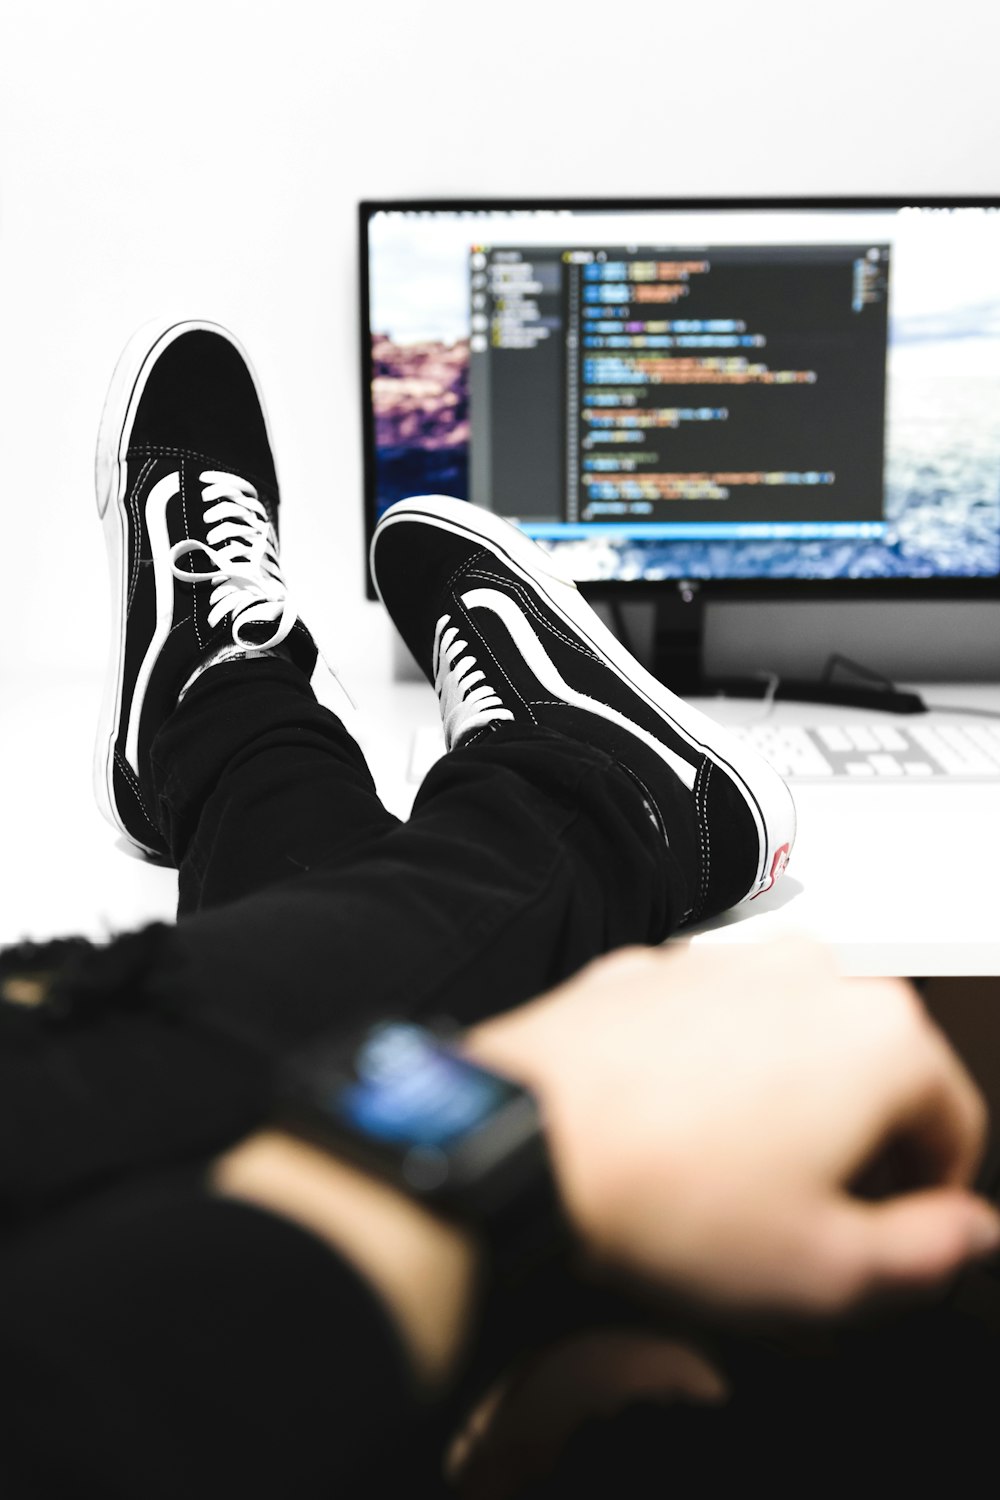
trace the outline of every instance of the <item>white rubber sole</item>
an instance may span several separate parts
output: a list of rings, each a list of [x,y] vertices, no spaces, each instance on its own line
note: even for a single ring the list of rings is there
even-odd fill
[[[494,514],[447,496],[420,496],[398,502],[381,518],[372,541],[372,561],[377,537],[383,531],[414,516],[426,518],[443,529],[473,539],[490,550],[545,598],[548,605],[580,639],[606,660],[610,668],[658,714],[680,738],[726,773],[744,798],[758,835],[760,853],[754,881],[737,905],[768,891],[783,871],[795,840],[796,814],[791,792],[772,766],[707,716],[675,695],[638,663],[594,612],[560,564],[515,527]],[[379,589],[374,562],[370,571]]]
[[[135,847],[150,855],[158,852],[137,840],[119,817],[114,798],[114,746],[120,731],[122,681],[128,595],[126,529],[126,507],[129,483],[126,457],[138,405],[155,362],[174,339],[192,331],[207,331],[223,337],[238,351],[250,374],[261,408],[269,444],[273,453],[270,426],[259,382],[245,349],[227,329],[208,320],[159,319],[141,326],[128,341],[114,369],[101,416],[95,459],[95,482],[97,509],[102,522],[107,550],[111,596],[111,633],[108,665],[96,736],[93,767],[94,795],[103,817]]]

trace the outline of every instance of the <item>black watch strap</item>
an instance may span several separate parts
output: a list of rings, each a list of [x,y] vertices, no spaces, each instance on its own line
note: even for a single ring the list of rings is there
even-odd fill
[[[504,1286],[514,1288],[566,1255],[573,1241],[560,1197],[542,1120],[538,1120],[537,1132],[526,1141],[509,1164],[510,1170],[475,1227],[480,1233],[489,1262],[492,1280]]]

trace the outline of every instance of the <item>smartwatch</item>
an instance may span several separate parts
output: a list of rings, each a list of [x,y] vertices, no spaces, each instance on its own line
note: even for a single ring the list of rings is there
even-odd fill
[[[404,1019],[387,1019],[343,1040],[322,1040],[286,1059],[277,1079],[277,1115],[280,1124],[376,1175],[433,1210],[475,1231],[487,1253],[493,1278],[512,1286],[555,1259],[570,1245],[536,1099],[528,1090],[470,1060],[440,1032]]]

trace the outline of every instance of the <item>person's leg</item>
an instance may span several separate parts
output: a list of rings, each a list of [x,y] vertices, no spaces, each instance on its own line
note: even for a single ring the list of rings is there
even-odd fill
[[[268,770],[302,740],[275,730],[275,706],[298,704],[309,719],[308,687],[292,663],[264,659],[219,665],[203,674],[157,742],[165,823],[184,859],[202,847],[209,903],[170,926],[158,925],[96,947],[84,941],[34,945],[0,954],[0,1090],[5,1148],[0,1149],[0,1217],[13,1224],[103,1184],[224,1149],[267,1118],[275,1069],[285,1051],[325,1032],[395,1014],[470,1023],[545,990],[595,955],[621,944],[654,940],[676,922],[685,887],[635,785],[603,752],[543,730],[512,729],[444,757],[425,781],[408,824],[382,830],[363,772],[353,767],[349,744],[338,747],[350,774],[330,779],[328,806],[352,817],[353,846],[308,847],[314,825],[303,817],[292,856],[311,866],[278,880],[276,856],[248,894],[212,905],[213,891],[240,878],[240,849],[252,864],[254,834],[238,811],[242,800],[268,794]],[[244,736],[203,799],[182,773],[186,755],[197,768],[198,728],[218,747],[244,711],[244,730],[260,692],[268,701],[259,754]],[[331,755],[321,732],[337,728],[320,719],[306,736],[302,762],[324,786]],[[280,839],[282,819],[271,818],[272,836]]]
[[[180,914],[233,899],[383,834],[397,822],[381,805],[360,752],[337,717],[317,703],[308,684],[318,656],[313,639],[290,603],[278,560],[279,490],[263,398],[251,364],[240,344],[218,324],[189,321],[141,328],[124,349],[111,381],[97,444],[97,498],[111,565],[112,648],[95,758],[97,802],[108,819],[137,849],[171,859],[180,869]]]
[[[409,822],[369,839],[364,831],[346,855],[341,842],[328,854],[317,847],[309,867],[239,898],[203,908],[179,922],[168,943],[188,1005],[202,1018],[247,1036],[272,1053],[322,1030],[388,1014],[442,1015],[468,1024],[539,993],[599,954],[624,944],[656,941],[676,925],[686,897],[686,876],[664,844],[633,781],[600,750],[543,730],[513,726],[487,742],[448,754],[432,769],[417,797]],[[204,674],[203,698],[207,715],[213,693],[220,711],[242,668],[242,686],[252,693],[251,674],[260,664],[241,664]],[[211,796],[229,809],[226,776]]]
[[[601,752],[548,731],[514,728],[437,763],[420,789],[408,824],[402,825],[379,804],[360,753],[336,717],[315,703],[303,674],[289,661],[265,659],[223,663],[202,674],[157,735],[152,751],[152,783],[162,831],[180,872],[182,914],[176,945],[212,992],[205,1003],[229,1009],[231,993],[243,1019],[269,1020],[279,1033],[369,1011],[439,1009],[472,1020],[526,998],[571,973],[590,957],[624,943],[652,941],[679,923],[683,871],[674,869],[633,782]]]
[[[257,1037],[266,1051],[352,1016],[425,1006],[476,1016],[524,997],[610,945],[660,935],[666,903],[658,868],[667,862],[632,784],[601,754],[564,740],[510,744],[497,761],[486,748],[455,758],[432,775],[405,830],[380,806],[360,753],[336,717],[317,705],[307,684],[317,657],[311,637],[289,604],[277,553],[278,487],[263,399],[246,353],[217,325],[188,322],[139,332],[127,346],[112,381],[98,445],[98,497],[110,559],[116,634],[97,752],[97,799],[110,820],[133,844],[179,865],[181,921],[155,945],[159,979],[197,1016]]]
[[[242,898],[321,866],[327,869],[344,864],[400,824],[380,801],[361,751],[338,717],[315,700],[306,675],[287,659],[265,657],[224,662],[201,674],[161,728],[151,747],[151,799],[171,860],[179,871],[179,918]]]
[[[795,835],[795,808],[787,786],[771,766],[712,719],[675,696],[642,667],[602,623],[556,559],[499,516],[457,499],[428,495],[397,503],[382,517],[374,535],[370,558],[376,587],[405,643],[439,694],[447,746],[469,748],[506,728],[543,729],[603,751],[632,780],[687,886],[672,925],[696,923],[769,891],[786,867]]]
[[[113,823],[135,844],[172,858],[181,871],[181,921],[169,940],[192,1008],[253,1030],[270,1046],[346,1016],[422,1006],[448,1008],[471,1018],[523,998],[612,945],[654,940],[679,921],[691,902],[663,885],[671,861],[636,783],[604,752],[568,737],[518,725],[509,743],[469,747],[434,771],[405,830],[379,804],[360,754],[337,719],[315,703],[307,681],[317,657],[311,638],[289,605],[277,557],[277,482],[260,390],[244,352],[224,329],[190,322],[135,336],[113,380],[99,442],[99,500],[108,541],[119,624],[99,745],[98,799]]]
[[[411,502],[388,513],[376,538],[376,578],[397,624],[440,692],[451,754],[431,774],[404,829],[380,808],[361,758],[336,718],[317,707],[305,682],[317,659],[312,639],[289,605],[277,558],[277,483],[260,390],[241,346],[215,325],[180,324],[131,341],[113,382],[99,446],[99,489],[121,625],[100,743],[98,793],[106,812],[134,843],[170,855],[181,866],[183,919],[171,940],[189,1006],[274,1048],[351,1017],[438,1008],[470,1021],[539,991],[610,947],[651,940],[769,887],[786,859],[795,821],[785,787],[761,761],[719,747],[720,731],[697,716],[660,712],[601,643],[556,610],[544,554],[532,548],[527,564],[490,540],[489,519],[454,501],[458,523]],[[548,663],[541,683],[523,657],[528,626]]]
[[[787,789],[771,767],[653,681],[616,644],[604,640],[595,617],[546,556],[513,529],[461,502],[433,498],[393,507],[376,532],[372,563],[380,592],[411,649],[438,690],[450,751],[432,772],[416,801],[411,821],[346,860],[321,863],[269,891],[188,922],[179,938],[209,989],[201,1004],[226,1008],[225,981],[237,975],[243,1020],[272,1039],[301,1037],[320,1026],[393,1011],[425,1014],[434,1008],[467,1023],[539,992],[599,953],[628,942],[657,942],[673,931],[768,890],[784,867],[795,831],[794,809]]]

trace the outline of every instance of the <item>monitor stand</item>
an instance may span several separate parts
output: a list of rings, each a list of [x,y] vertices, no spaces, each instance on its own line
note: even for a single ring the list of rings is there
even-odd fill
[[[706,679],[703,668],[704,602],[697,583],[683,583],[660,594],[655,602],[648,599],[641,602],[623,604],[618,596],[605,597],[606,616],[614,633],[622,643],[653,675],[673,692],[685,697],[708,696],[718,689]]]
[[[677,589],[665,594],[656,604],[652,640],[651,670],[658,679],[680,696],[708,696],[715,690],[704,676],[704,596],[696,583],[679,583]]]
[[[836,653],[830,655],[819,677],[813,680],[781,678],[765,671],[749,677],[708,677],[704,671],[704,622],[705,600],[697,582],[683,581],[657,599],[647,666],[654,676],[674,693],[683,698],[719,696],[746,698],[775,698],[864,708],[879,712],[910,713],[926,712],[926,706],[918,694],[897,690],[893,683],[877,672]],[[614,598],[608,601],[612,628],[628,649],[635,651],[621,604]]]

